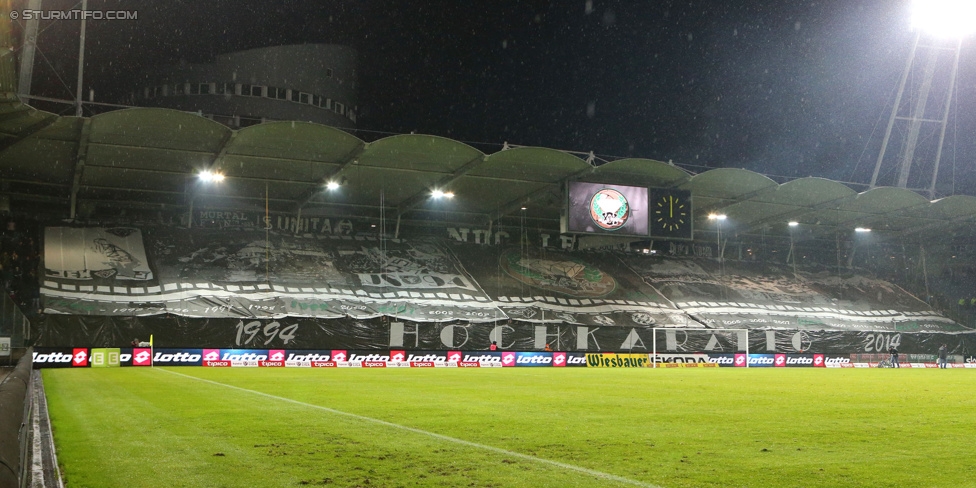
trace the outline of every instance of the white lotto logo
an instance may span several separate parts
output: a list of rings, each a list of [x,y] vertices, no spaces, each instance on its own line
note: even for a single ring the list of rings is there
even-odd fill
[[[516,362],[518,364],[550,364],[553,358],[544,356],[519,356]]]
[[[270,352],[268,360],[273,361],[283,361],[285,357],[284,351],[279,350],[270,351]]]
[[[71,363],[74,357],[70,354],[65,354],[57,352],[51,353],[41,353],[33,352],[32,358],[34,363]]]
[[[201,355],[182,352],[172,354],[164,353],[159,353],[157,352],[154,357],[154,362],[159,363],[190,363],[199,362],[201,359]],[[145,360],[139,360],[140,362]]]
[[[565,359],[566,359],[565,355],[557,355],[553,357],[553,363],[556,365],[562,365],[565,363]]]
[[[143,351],[140,352],[133,357],[136,362],[142,363],[148,361],[150,357],[150,353]]]
[[[209,361],[215,361],[220,359],[220,355],[218,351],[215,350],[210,352],[205,355],[204,360]]]
[[[403,361],[405,360],[405,356],[404,352],[400,351],[396,351],[391,353],[390,358],[391,361]]]
[[[74,362],[80,364],[82,364],[86,362],[87,358],[87,353],[85,350],[81,350],[74,354]]]
[[[462,356],[460,352],[452,352],[448,357],[448,361],[451,362],[460,362],[462,358]]]
[[[584,365],[586,364],[586,360],[585,356],[580,356],[576,357],[567,357],[567,364],[570,365]]]
[[[786,365],[810,365],[814,363],[814,359],[809,357],[791,357],[786,359]]]

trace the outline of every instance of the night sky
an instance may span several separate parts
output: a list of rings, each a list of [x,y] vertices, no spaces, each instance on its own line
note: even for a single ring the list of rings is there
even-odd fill
[[[503,142],[593,152],[608,157],[643,157],[675,162],[700,172],[705,167],[740,167],[786,177],[815,176],[866,183],[874,166],[887,118],[912,40],[908,0],[787,2],[781,0],[692,2],[575,0],[569,1],[470,2],[290,1],[284,7],[264,1],[176,1],[158,2],[91,0],[89,9],[138,9],[139,21],[89,21],[85,89],[94,88],[97,101],[116,102],[139,82],[144,68],[151,64],[206,61],[216,53],[273,45],[310,42],[340,43],[356,47],[360,53],[359,128],[370,131],[431,133],[477,144],[485,152],[497,151]],[[976,194],[976,46],[972,37],[963,44],[955,115],[950,117],[940,191]],[[73,98],[76,63],[78,22],[42,23],[33,94],[62,98]],[[45,0],[45,8],[72,8],[74,1]],[[378,133],[360,132],[365,140],[381,137]]]

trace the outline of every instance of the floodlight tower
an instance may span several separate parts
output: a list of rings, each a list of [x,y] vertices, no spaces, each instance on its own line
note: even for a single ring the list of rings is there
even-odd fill
[[[901,122],[901,141],[895,166],[897,170],[894,186],[907,188],[913,167],[917,167],[919,175],[912,179],[934,199],[935,191],[949,114],[951,107],[963,38],[976,30],[976,3],[971,0],[912,0],[912,26],[916,33],[891,112],[882,145],[870,183],[871,188],[878,186],[878,179],[885,162],[885,158],[896,122]],[[916,155],[921,136],[928,150],[928,154]],[[928,163],[923,160],[930,156],[933,149],[935,154],[931,162],[931,177],[927,180]],[[923,138],[923,125],[932,128]],[[929,107],[930,101],[938,104],[937,111]],[[936,128],[938,132],[937,142],[931,142]],[[945,68],[951,58],[951,67]],[[911,85],[905,98],[910,79]]]

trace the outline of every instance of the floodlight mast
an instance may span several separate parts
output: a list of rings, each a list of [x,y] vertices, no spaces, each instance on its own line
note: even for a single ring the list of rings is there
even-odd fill
[[[976,3],[969,0],[914,0],[912,6],[912,27],[916,33],[891,112],[880,152],[870,182],[870,188],[876,187],[895,123],[899,120],[908,122],[897,163],[898,170],[895,187],[907,188],[923,123],[939,124],[939,134],[931,176],[926,189],[930,199],[936,198],[936,188],[942,152],[955,85],[963,36],[976,32]],[[926,117],[926,109],[936,72],[940,53],[953,50],[953,60],[940,118]],[[913,87],[908,116],[898,116],[908,79],[920,50],[926,53],[920,81]],[[927,40],[935,41],[947,39],[955,39],[954,48],[920,43],[923,34]],[[922,185],[926,183],[923,176]]]

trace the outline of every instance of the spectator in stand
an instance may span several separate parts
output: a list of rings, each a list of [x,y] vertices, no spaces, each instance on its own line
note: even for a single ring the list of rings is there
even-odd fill
[[[20,229],[17,222],[13,220],[7,220],[0,235],[0,287],[9,294],[16,304],[28,315],[33,315],[40,312],[40,292],[38,274],[38,265],[40,261],[40,250],[38,246],[38,240]]]
[[[497,351],[498,349],[497,343],[496,341],[492,341],[490,346],[489,349],[491,351]]]
[[[899,355],[898,351],[894,346],[890,346],[888,350],[893,368],[900,368],[899,359]]]
[[[32,267],[28,272],[24,285],[26,290],[25,297],[29,302],[28,305],[28,315],[39,314],[41,313],[40,302],[40,294],[39,283],[35,271]]]
[[[12,264],[9,253],[3,251],[0,255],[0,285],[2,285],[3,290],[9,290],[12,279]]]
[[[942,344],[938,351],[938,362],[939,368],[945,369],[947,366],[947,344]]]

